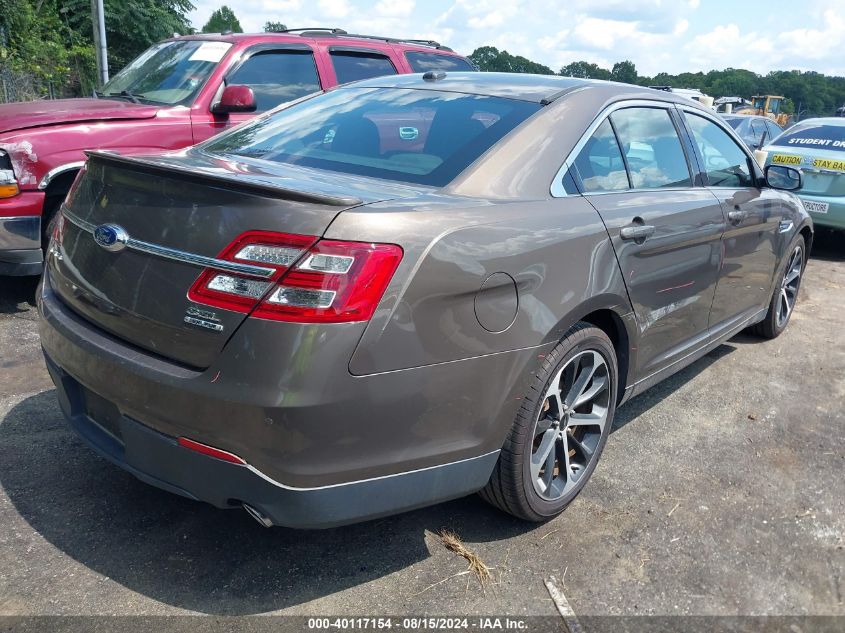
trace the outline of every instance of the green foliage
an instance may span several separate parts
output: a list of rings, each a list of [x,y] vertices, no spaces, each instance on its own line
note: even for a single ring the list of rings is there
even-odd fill
[[[521,56],[514,56],[505,51],[500,51],[496,47],[487,46],[476,49],[468,58],[482,71],[542,74],[550,75],[555,74],[552,69],[544,65],[527,59]]]
[[[626,60],[621,62],[617,62],[613,67],[610,74],[613,81],[624,83],[635,84],[638,82],[639,75],[633,62]]]
[[[228,6],[224,5],[212,13],[208,21],[202,29],[202,33],[220,33],[229,30],[235,33],[242,33],[243,29],[233,11]]]
[[[273,21],[267,21],[263,28],[264,32],[282,32],[287,29],[286,25],[281,22]]]
[[[583,61],[577,61],[569,64],[561,68],[559,74],[563,76],[585,79],[607,80],[611,80],[611,71],[600,67],[596,64]]]
[[[96,84],[96,70],[90,0],[5,0],[0,16],[0,61],[18,75],[30,78],[34,94],[24,94],[18,98],[39,98],[51,93],[55,96],[90,95]],[[191,29],[187,14],[194,8],[190,0],[104,0],[104,5],[110,73],[114,74],[152,44],[176,33],[187,33]]]

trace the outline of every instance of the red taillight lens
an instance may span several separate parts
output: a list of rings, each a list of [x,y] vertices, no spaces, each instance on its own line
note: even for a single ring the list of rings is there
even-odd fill
[[[259,278],[207,268],[192,286],[188,293],[188,298],[192,301],[206,305],[244,313],[250,312],[267,292],[292,264],[304,254],[317,238],[310,236],[283,234],[260,231],[250,231],[241,235],[219,255],[218,259],[261,266],[274,270],[272,276],[265,278]]]
[[[397,245],[322,240],[308,236],[279,234],[253,231],[242,235],[220,255],[220,259],[268,267],[274,270],[272,277],[260,278],[207,268],[189,290],[188,298],[194,302],[249,314],[257,318],[298,322],[348,322],[370,320],[403,255],[402,249]]]
[[[258,318],[300,322],[345,322],[370,320],[403,255],[402,249],[395,245],[323,240],[313,246],[305,257],[292,268],[252,314]]]

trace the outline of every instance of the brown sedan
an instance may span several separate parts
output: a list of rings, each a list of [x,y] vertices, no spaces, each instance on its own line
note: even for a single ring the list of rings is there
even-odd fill
[[[762,173],[738,136],[710,111],[678,96],[627,85],[538,76],[440,72],[368,80],[314,95],[183,152],[134,158],[94,152],[70,193],[52,241],[39,294],[43,346],[63,409],[81,436],[102,455],[151,484],[222,507],[244,507],[264,525],[324,527],[385,515],[480,491],[489,502],[523,519],[542,521],[560,513],[585,486],[608,439],[616,407],[750,326],[766,338],[779,335],[790,321],[813,232],[811,220],[791,190],[800,186],[800,174],[780,165]]]

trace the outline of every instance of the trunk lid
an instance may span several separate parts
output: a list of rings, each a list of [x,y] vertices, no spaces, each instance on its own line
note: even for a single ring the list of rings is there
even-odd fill
[[[58,254],[48,257],[49,280],[58,296],[77,313],[113,335],[139,347],[193,368],[208,367],[247,315],[239,312],[196,304],[187,298],[188,291],[206,267],[128,246],[114,253],[95,243],[92,229],[103,224],[119,225],[132,239],[182,254],[216,259],[238,236],[247,231],[269,231],[320,237],[338,213],[346,208],[412,194],[403,185],[283,165],[257,165],[208,156],[192,149],[171,156],[131,158],[92,152],[85,175],[69,198]],[[190,308],[210,313],[222,329],[216,332],[184,321]]]

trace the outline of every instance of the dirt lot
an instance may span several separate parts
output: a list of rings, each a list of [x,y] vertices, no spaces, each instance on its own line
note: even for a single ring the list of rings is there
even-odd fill
[[[222,511],[151,488],[96,456],[65,426],[41,357],[32,298],[34,281],[0,279],[0,615],[53,614],[367,614],[556,614],[543,580],[552,574],[563,580],[566,594],[576,614],[845,615],[845,260],[845,238],[829,236],[821,240],[811,259],[794,319],[784,336],[768,343],[742,335],[622,408],[603,459],[587,489],[563,516],[541,527],[512,520],[473,497],[367,524],[319,532],[263,529],[241,511]],[[494,583],[482,590],[470,575],[459,575],[467,562],[444,548],[435,533],[445,527],[454,531],[493,568]]]

